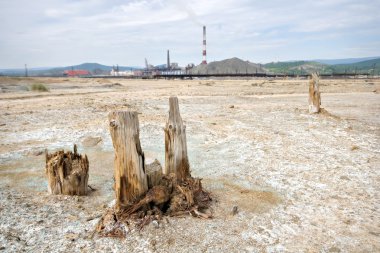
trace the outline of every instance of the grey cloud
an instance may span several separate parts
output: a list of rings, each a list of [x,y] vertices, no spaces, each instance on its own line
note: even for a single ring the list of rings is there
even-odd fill
[[[298,58],[318,58],[329,57],[333,53],[340,52],[339,58],[356,56],[360,55],[360,45],[380,42],[380,32],[376,25],[380,23],[378,12],[380,5],[379,1],[327,0],[284,1],[276,0],[271,1],[251,0],[226,0],[222,2],[217,0],[195,0],[191,1],[177,0],[145,0],[123,1],[113,0],[109,1],[101,0],[78,1],[70,0],[51,0],[33,1],[16,0],[0,2],[0,68],[21,66],[25,63],[41,66],[52,65],[69,65],[95,59],[104,64],[143,65],[143,58],[147,57],[157,64],[165,61],[165,49],[171,49],[176,61],[183,65],[190,62],[199,63],[201,59],[201,24],[208,25],[208,58],[216,60],[236,56],[256,61],[284,60]],[[331,41],[331,47],[317,47],[322,38]],[[362,50],[362,56],[367,56],[369,52],[376,54],[376,49],[367,47]],[[337,50],[342,41],[346,42]]]

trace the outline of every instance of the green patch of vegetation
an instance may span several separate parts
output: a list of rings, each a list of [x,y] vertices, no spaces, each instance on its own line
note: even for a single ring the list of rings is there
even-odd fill
[[[323,64],[318,62],[308,61],[280,62],[274,62],[265,64],[264,67],[268,72],[278,74],[292,74],[296,75],[301,74],[309,74],[315,72],[322,74],[338,74],[351,73],[369,75],[373,75],[380,74],[380,58],[371,60],[348,64],[337,64],[333,65]]]
[[[44,92],[48,92],[49,90],[46,86],[40,83],[34,83],[36,84],[32,84],[31,89],[33,91]]]

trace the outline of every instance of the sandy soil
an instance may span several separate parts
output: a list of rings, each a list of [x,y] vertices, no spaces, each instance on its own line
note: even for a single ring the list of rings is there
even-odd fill
[[[322,80],[322,106],[327,111],[318,115],[310,115],[307,111],[308,80],[195,80],[189,81],[159,80],[14,78],[1,77],[0,85],[0,251],[9,252],[156,252],[380,252],[380,97],[380,80]],[[164,164],[164,126],[168,112],[168,98],[171,94],[178,96],[182,118],[187,126],[188,151],[193,176],[202,177],[205,188],[212,192],[214,219],[203,220],[190,217],[163,219],[157,228],[151,224],[139,232],[131,225],[126,239],[90,237],[95,225],[112,200],[113,150],[106,117],[111,110],[133,109],[139,112],[141,144],[148,161],[159,160]],[[79,145],[79,152],[88,154],[90,163],[90,185],[98,190],[85,197],[51,196],[47,194],[47,184],[44,175],[44,150],[70,149],[75,142]],[[34,82],[49,86],[50,92],[33,92],[27,90]],[[86,140],[92,137],[101,137],[102,141],[93,147]],[[233,206],[238,206],[238,214],[232,215]]]

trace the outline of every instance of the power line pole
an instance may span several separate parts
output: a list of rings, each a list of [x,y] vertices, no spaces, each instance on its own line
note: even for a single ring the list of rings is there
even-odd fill
[[[27,64],[25,64],[25,77],[28,77],[28,73]]]
[[[376,64],[375,62],[373,65],[373,77],[375,73]]]

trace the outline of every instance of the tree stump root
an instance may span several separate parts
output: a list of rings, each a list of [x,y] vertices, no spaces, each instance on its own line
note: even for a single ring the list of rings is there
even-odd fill
[[[160,222],[164,216],[182,216],[189,215],[204,219],[212,218],[212,214],[210,210],[210,206],[212,200],[209,192],[205,191],[202,186],[201,179],[198,178],[188,177],[181,181],[177,180],[176,175],[173,173],[167,176],[163,176],[160,185],[153,186],[146,194],[129,206],[124,206],[118,210],[114,207],[107,210],[97,224],[95,231],[99,236],[110,237],[125,237],[129,230],[129,225],[134,224],[139,231],[145,226],[155,220]]]

